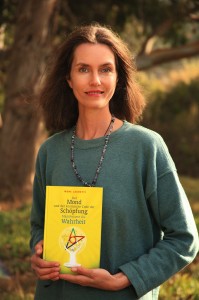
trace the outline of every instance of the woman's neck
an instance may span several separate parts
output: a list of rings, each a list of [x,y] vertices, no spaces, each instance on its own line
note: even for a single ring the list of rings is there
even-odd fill
[[[110,124],[111,120],[112,117],[110,112],[109,111],[104,113],[99,112],[95,113],[96,112],[85,113],[81,113],[80,111],[77,123],[76,134],[79,138],[87,140],[93,139],[101,137],[105,135]]]
[[[87,111],[85,112],[80,110],[78,119],[77,123],[76,132],[77,137],[82,138],[80,139],[88,140],[102,137],[107,134],[107,131],[109,127],[111,120],[112,116],[109,110],[105,110],[105,111],[101,110],[97,111]],[[123,125],[123,121],[120,120],[116,118],[114,124],[112,132],[113,132],[118,129]]]

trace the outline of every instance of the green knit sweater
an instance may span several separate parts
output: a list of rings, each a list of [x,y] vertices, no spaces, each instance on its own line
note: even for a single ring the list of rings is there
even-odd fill
[[[111,134],[105,158],[96,184],[104,188],[103,197],[102,239],[101,244],[101,267],[113,274],[123,271],[133,285],[116,293],[72,284],[62,280],[52,282],[38,281],[36,291],[35,300],[75,300],[79,299],[90,300],[122,300],[135,299],[154,300],[158,298],[158,286],[193,260],[198,250],[198,236],[193,216],[186,196],[177,176],[176,169],[163,139],[156,133],[141,126],[131,124],[125,121],[122,127]],[[70,158],[70,149],[72,130],[68,130],[54,135],[44,142],[39,151],[36,164],[36,169],[33,192],[33,203],[31,215],[31,248],[33,252],[35,244],[43,238],[45,201],[45,189],[46,185],[80,186],[81,184],[77,179],[72,168]],[[75,161],[79,172],[85,181],[91,182],[94,176],[104,143],[104,137],[91,140],[83,140],[76,138],[75,143]]]

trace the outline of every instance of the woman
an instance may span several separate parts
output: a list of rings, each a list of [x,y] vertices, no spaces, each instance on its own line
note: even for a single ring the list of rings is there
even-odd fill
[[[144,109],[144,100],[135,79],[135,69],[128,49],[122,40],[108,28],[97,25],[79,27],[69,36],[60,49],[42,92],[40,100],[47,126],[51,130],[59,132],[48,139],[40,148],[37,159],[33,193],[33,203],[31,217],[32,234],[31,247],[33,254],[31,259],[32,267],[38,277],[35,299],[89,299],[158,299],[158,286],[193,260],[198,250],[198,236],[192,213],[186,196],[179,182],[175,166],[161,137],[156,133],[136,124]],[[103,206],[101,252],[100,269],[87,269],[83,267],[72,268],[73,274],[60,274],[59,262],[50,262],[42,260],[45,201],[45,185],[78,186],[100,186],[104,189]]]

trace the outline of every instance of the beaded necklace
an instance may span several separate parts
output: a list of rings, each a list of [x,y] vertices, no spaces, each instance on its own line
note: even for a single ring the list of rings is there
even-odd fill
[[[105,134],[105,141],[104,146],[102,150],[101,156],[97,167],[95,175],[92,181],[92,183],[90,183],[84,180],[78,172],[77,167],[74,160],[75,139],[76,133],[76,125],[75,127],[72,135],[71,142],[71,159],[72,167],[76,176],[80,182],[82,182],[84,186],[90,187],[94,187],[95,186],[100,172],[105,155],[110,137],[110,135],[112,131],[115,118],[116,117],[112,116],[111,121],[107,130]]]

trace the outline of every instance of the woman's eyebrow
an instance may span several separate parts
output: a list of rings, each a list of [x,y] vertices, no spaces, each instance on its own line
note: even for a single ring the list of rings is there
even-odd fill
[[[101,65],[102,66],[114,66],[114,64],[112,62],[108,62]]]
[[[113,66],[115,65],[111,62],[107,62],[105,63],[104,63],[100,65],[98,66],[100,67],[109,66]],[[89,67],[90,65],[86,63],[80,62],[75,65],[76,67],[80,66]]]
[[[75,64],[74,67],[89,67],[89,65],[88,64],[79,62],[80,63]]]

